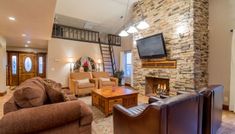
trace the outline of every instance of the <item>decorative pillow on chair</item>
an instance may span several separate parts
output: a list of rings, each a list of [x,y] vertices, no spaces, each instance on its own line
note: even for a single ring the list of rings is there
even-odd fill
[[[110,80],[110,78],[104,78],[102,77],[98,79],[102,80],[100,81],[109,82]]]
[[[80,79],[82,80],[78,80],[76,81],[80,84],[86,84],[90,83],[89,79]]]

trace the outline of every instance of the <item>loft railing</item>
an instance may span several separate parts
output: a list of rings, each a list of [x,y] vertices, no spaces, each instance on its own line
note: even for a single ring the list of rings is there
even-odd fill
[[[53,38],[57,38],[73,40],[86,42],[97,43],[99,42],[99,32],[89,30],[81,29],[69,26],[62,25],[58,24],[54,24],[53,29],[52,36]]]
[[[104,35],[101,38],[99,32],[90,30],[82,29],[74,27],[62,25],[60,24],[54,24],[53,27],[52,37],[55,38],[65,39],[79,41],[94,43],[99,43],[109,45],[121,46],[121,38],[120,36],[108,34]]]

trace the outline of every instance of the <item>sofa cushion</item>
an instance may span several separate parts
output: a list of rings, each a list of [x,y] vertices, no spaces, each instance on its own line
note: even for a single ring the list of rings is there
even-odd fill
[[[104,86],[115,86],[116,85],[115,82],[111,81],[103,81],[102,84]]]
[[[80,84],[86,84],[90,83],[89,79],[87,78],[85,79],[78,80],[76,81]]]
[[[106,82],[112,81],[109,79],[111,78],[106,78],[100,77],[102,78],[98,78],[103,82],[107,81]]]
[[[88,83],[86,84],[78,84],[78,88],[94,88],[95,86],[95,84],[93,83]]]
[[[37,77],[38,78],[34,78],[27,80],[17,87],[13,95],[14,96],[14,100],[17,105],[22,108],[27,108],[32,107],[39,106],[43,105],[47,98],[45,88],[42,79]]]

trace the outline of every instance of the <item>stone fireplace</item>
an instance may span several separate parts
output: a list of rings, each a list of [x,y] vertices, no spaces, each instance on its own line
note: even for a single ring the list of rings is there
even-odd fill
[[[150,77],[146,77],[145,80],[146,81],[145,84],[145,95],[148,96],[154,96],[162,94],[164,95],[168,95],[169,93],[169,79],[162,78]]]
[[[149,23],[150,27],[146,30],[139,31],[138,34],[134,34],[134,39],[137,39],[150,36],[159,33],[163,33],[165,40],[167,55],[166,59],[176,61],[176,68],[159,68],[155,67],[147,68],[142,66],[143,60],[140,59],[136,46],[134,46],[132,50],[133,60],[133,87],[139,90],[141,94],[146,94],[150,91],[144,90],[148,83],[148,79],[146,82],[146,77],[169,79],[169,88],[170,92],[180,90],[195,90],[202,87],[207,86],[208,80],[207,65],[208,67],[208,0],[195,0],[181,1],[159,0],[144,0],[139,2],[143,9],[144,15],[146,18],[145,20]],[[138,5],[135,5],[133,11],[133,22],[138,21],[141,15],[141,12]]]

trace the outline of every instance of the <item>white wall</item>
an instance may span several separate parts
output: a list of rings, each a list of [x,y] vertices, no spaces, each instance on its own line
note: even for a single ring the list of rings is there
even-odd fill
[[[230,30],[235,28],[235,0],[209,0],[209,31],[210,29],[209,36],[209,65],[208,69],[209,73],[209,84],[220,84],[224,85],[225,91],[225,97],[224,104],[228,105],[229,101],[230,79],[230,68],[231,54],[231,50],[232,34]]]
[[[68,86],[68,78],[70,71],[70,65],[67,61],[68,56],[69,57],[73,57],[76,59],[78,59],[83,56],[88,56],[92,58],[96,61],[101,58],[99,44],[94,43],[90,43],[75,41],[59,39],[52,38],[48,43],[47,68],[47,78],[52,79],[58,82],[62,83],[63,86]],[[120,49],[120,47],[114,47],[116,63],[119,65]]]
[[[7,61],[6,63],[7,58],[6,53],[6,41],[1,35],[0,38],[0,92],[2,92],[6,91],[7,87],[6,89],[6,67]]]

